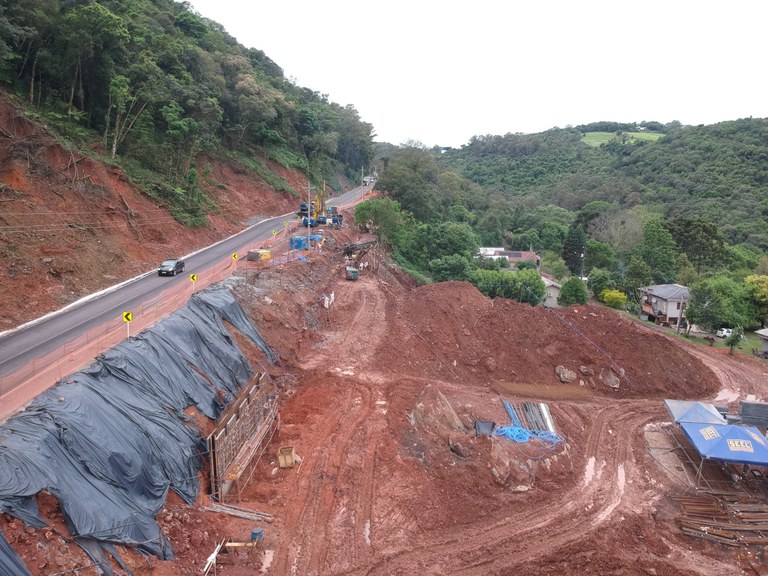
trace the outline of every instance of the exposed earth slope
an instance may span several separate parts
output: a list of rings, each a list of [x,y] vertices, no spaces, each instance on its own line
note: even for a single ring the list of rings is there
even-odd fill
[[[274,514],[274,521],[263,526],[265,555],[218,568],[217,574],[336,575],[414,574],[703,575],[763,574],[768,570],[762,556],[747,548],[730,548],[684,537],[674,522],[680,507],[672,498],[691,491],[683,476],[654,450],[668,419],[662,398],[715,399],[734,401],[749,394],[758,399],[768,398],[765,364],[740,354],[734,357],[651,330],[604,308],[590,306],[554,311],[487,298],[465,282],[418,286],[391,266],[379,250],[365,256],[370,265],[356,282],[342,280],[343,244],[363,239],[350,228],[330,232],[322,251],[302,262],[240,274],[227,282],[281,361],[270,367],[257,349],[240,342],[254,364],[268,371],[281,390],[281,427],[238,505]],[[294,202],[224,168],[216,168],[222,209],[210,229],[188,231],[169,220],[146,219],[134,228],[125,203],[139,216],[159,209],[116,174],[85,159],[72,166],[68,156],[7,109],[1,122],[16,138],[0,137],[3,224],[19,229],[0,235],[4,265],[1,316],[9,328],[91,291],[153,267],[157,259],[206,244],[255,215],[288,212]],[[203,494],[191,508],[172,495],[158,518],[178,555],[169,563],[119,549],[133,573],[160,576],[200,574],[206,559],[223,537],[247,541],[255,522],[203,510],[211,502]],[[56,499],[44,493],[37,499],[53,528],[35,531],[4,515],[0,528],[34,574],[95,573],[86,555],[69,540]],[[475,436],[475,419],[509,423],[501,400],[547,403],[562,442],[554,446]],[[276,454],[279,446],[293,446],[302,461],[291,469],[278,468]],[[51,219],[43,232],[22,220],[22,212]],[[189,413],[205,432],[213,426],[198,414]],[[79,214],[60,228],[53,225],[69,212]],[[334,301],[327,312],[321,302],[331,293]]]

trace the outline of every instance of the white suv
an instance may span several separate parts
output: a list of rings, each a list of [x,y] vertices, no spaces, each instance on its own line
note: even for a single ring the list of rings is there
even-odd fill
[[[721,328],[716,332],[716,336],[722,338],[727,338],[731,336],[733,331],[729,328]]]

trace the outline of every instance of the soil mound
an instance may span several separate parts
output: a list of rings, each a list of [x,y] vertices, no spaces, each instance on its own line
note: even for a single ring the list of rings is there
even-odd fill
[[[396,323],[392,323],[387,340],[389,344],[380,356],[379,362],[409,366],[415,370],[415,375],[453,380],[462,379],[466,384],[485,385],[491,380],[517,384],[583,386],[597,393],[635,397],[700,398],[714,393],[720,386],[713,373],[681,347],[671,346],[667,338],[651,331],[613,311],[594,306],[548,309],[502,299],[490,300],[468,283],[451,282],[420,287],[405,294]],[[562,367],[576,375],[571,383],[563,384],[558,376],[557,367]]]

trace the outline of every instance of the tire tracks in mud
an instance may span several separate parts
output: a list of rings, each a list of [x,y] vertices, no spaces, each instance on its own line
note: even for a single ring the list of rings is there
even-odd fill
[[[365,386],[356,383],[344,390],[339,398],[337,416],[325,422],[315,434],[315,441],[303,459],[290,507],[295,513],[288,513],[283,531],[293,536],[275,559],[273,573],[299,575],[328,574],[328,564],[333,564],[342,546],[348,551],[350,560],[356,563],[365,561],[361,556],[364,538],[363,527],[357,527],[356,518],[347,523],[346,516],[350,509],[356,514],[359,508],[370,510],[373,477],[365,458],[361,458],[362,472],[349,465],[349,454],[354,454],[361,430],[365,433],[364,423],[370,419],[374,408],[371,391]],[[351,486],[355,493],[343,490],[342,486]]]
[[[549,505],[526,510],[516,515],[500,513],[486,522],[425,535],[425,543],[417,547],[399,551],[379,558],[371,565],[333,574],[369,575],[411,574],[421,572],[425,574],[486,574],[527,564],[583,539],[600,538],[595,533],[607,522],[621,505],[628,485],[628,476],[635,473],[634,439],[646,423],[659,415],[657,409],[642,409],[643,403],[638,403],[639,410],[633,411],[634,402],[604,407],[596,416],[584,450],[584,466],[592,458],[601,463],[593,478],[578,478],[574,486]]]

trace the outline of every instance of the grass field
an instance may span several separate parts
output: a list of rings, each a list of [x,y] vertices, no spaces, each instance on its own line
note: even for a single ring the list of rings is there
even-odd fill
[[[616,139],[616,134],[611,132],[590,132],[583,135],[582,141],[591,146],[595,146],[596,147]],[[662,137],[663,134],[652,132],[626,132],[625,134],[629,140],[635,140],[654,141]]]

